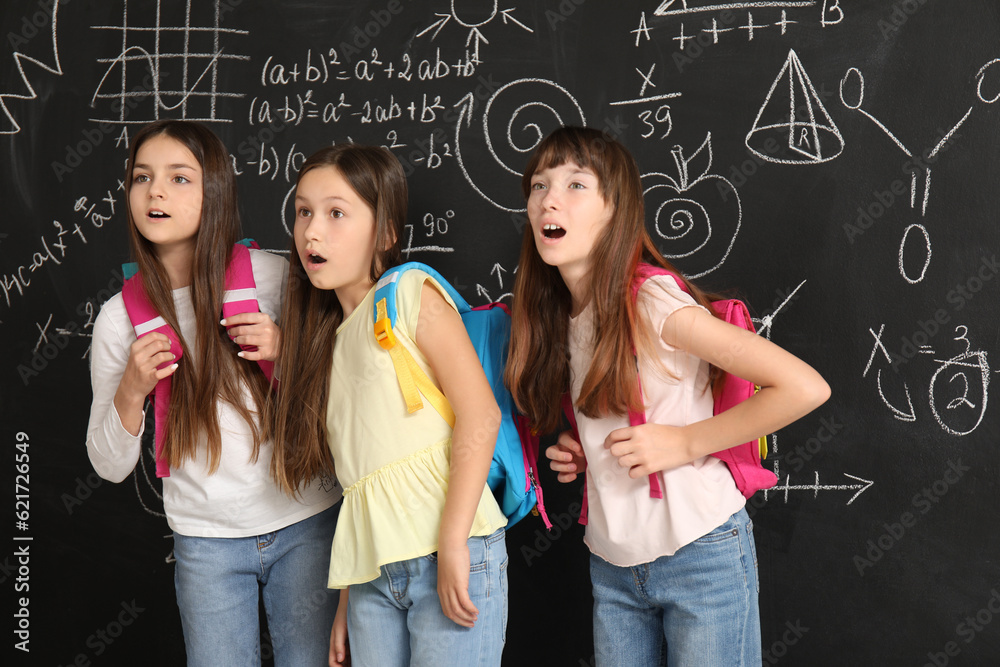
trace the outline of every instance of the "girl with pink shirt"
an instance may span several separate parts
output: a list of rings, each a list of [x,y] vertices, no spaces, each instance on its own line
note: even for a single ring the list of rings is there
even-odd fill
[[[620,143],[590,128],[561,128],[542,141],[527,166],[522,182],[530,225],[525,231],[514,293],[512,336],[506,380],[518,405],[539,432],[551,432],[561,424],[560,396],[569,388],[580,441],[567,430],[546,452],[562,483],[584,472],[589,507],[585,541],[590,549],[594,604],[594,636],[597,665],[759,665],[761,658],[757,565],[751,522],[744,508],[744,499],[724,462],[710,455],[773,432],[809,413],[829,397],[829,386],[810,366],[763,338],[714,317],[710,297],[685,279],[686,292],[667,274],[648,278],[633,299],[631,289],[641,262],[674,270],[658,253],[645,229],[641,179],[634,159]],[[762,388],[754,397],[713,417],[713,389],[725,371],[754,382]],[[629,426],[628,410],[645,411],[646,424]],[[664,497],[650,497],[650,474],[657,476]]]

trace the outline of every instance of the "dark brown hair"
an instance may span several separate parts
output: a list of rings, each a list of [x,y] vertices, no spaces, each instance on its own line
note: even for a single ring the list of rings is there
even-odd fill
[[[553,132],[538,145],[524,172],[521,189],[526,200],[530,196],[531,178],[536,172],[569,163],[590,169],[597,175],[603,200],[612,208],[612,217],[591,251],[591,271],[586,283],[593,314],[595,349],[576,404],[582,414],[593,417],[624,414],[630,409],[642,410],[635,374],[634,350],[653,357],[653,336],[648,324],[638,318],[636,304],[629,291],[640,261],[681,273],[659,254],[645,227],[642,185],[637,164],[626,148],[616,140],[591,128],[565,127]],[[528,416],[534,430],[547,433],[556,429],[561,423],[560,398],[570,387],[568,327],[572,298],[557,268],[544,264],[537,251],[531,225],[524,230],[517,276],[513,292],[512,333],[505,380],[519,409]],[[694,299],[711,312],[710,297],[684,278]]]
[[[253,436],[252,461],[256,461],[261,444],[268,436],[266,425],[257,421],[269,393],[269,385],[258,365],[236,358],[237,348],[220,324],[226,271],[234,245],[241,237],[235,176],[228,152],[218,137],[206,127],[197,123],[174,120],[160,120],[145,126],[132,140],[126,174],[126,201],[131,255],[138,265],[143,287],[154,308],[178,335],[183,353],[177,369],[172,376],[171,399],[164,437],[164,454],[171,467],[180,467],[186,459],[195,459],[199,434],[204,432],[207,439],[209,474],[216,472],[221,459],[221,437],[216,405],[219,400],[229,403],[249,426]],[[157,257],[155,245],[139,233],[131,212],[130,196],[137,153],[146,141],[162,135],[176,140],[193,154],[203,172],[203,194],[200,220],[191,267],[191,295],[196,323],[195,352],[181,334],[168,275]],[[253,409],[244,404],[244,386],[250,391]]]
[[[285,298],[280,359],[281,369],[279,390],[268,408],[268,419],[274,430],[272,468],[273,478],[286,493],[296,494],[302,484],[321,474],[333,472],[333,463],[326,439],[326,414],[330,373],[336,330],[343,320],[343,310],[334,290],[315,289],[306,276],[293,241],[289,279]],[[388,269],[401,262],[401,242],[407,208],[407,185],[401,165],[394,155],[385,148],[348,144],[340,144],[319,150],[307,159],[300,170],[298,179],[315,168],[335,168],[371,209],[375,218],[376,249],[371,261],[369,277],[373,284]]]

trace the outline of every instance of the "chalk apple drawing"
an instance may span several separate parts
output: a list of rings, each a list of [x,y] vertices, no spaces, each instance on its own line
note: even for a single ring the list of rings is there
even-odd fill
[[[657,244],[663,256],[673,261],[689,277],[698,278],[715,270],[725,262],[734,244],[742,223],[742,208],[738,192],[729,180],[720,175],[708,173],[712,165],[711,132],[700,146],[690,157],[684,157],[684,148],[676,144],[671,151],[677,175],[655,172],[642,175],[647,215],[651,214]]]

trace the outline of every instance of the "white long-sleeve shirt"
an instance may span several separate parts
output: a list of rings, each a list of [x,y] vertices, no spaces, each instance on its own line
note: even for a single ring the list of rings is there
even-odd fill
[[[334,479],[315,480],[303,490],[299,498],[290,498],[273,483],[269,471],[272,449],[270,442],[262,443],[257,461],[251,462],[252,436],[249,426],[228,403],[220,401],[216,403],[221,436],[221,462],[215,474],[208,475],[206,437],[201,433],[196,458],[171,469],[169,477],[163,478],[164,509],[170,528],[179,534],[200,537],[244,537],[272,532],[323,511],[341,499],[341,489]],[[93,399],[87,436],[88,456],[99,476],[117,483],[128,477],[142,454],[141,443],[144,426],[135,437],[124,428],[113,401],[128,360],[131,345],[136,339],[120,292],[105,303],[94,325],[91,364]],[[259,307],[275,321],[279,318],[287,273],[287,261],[262,251],[250,250]],[[191,349],[196,339],[196,327],[190,287],[173,290],[174,302],[181,333]],[[249,405],[251,395],[244,393]]]

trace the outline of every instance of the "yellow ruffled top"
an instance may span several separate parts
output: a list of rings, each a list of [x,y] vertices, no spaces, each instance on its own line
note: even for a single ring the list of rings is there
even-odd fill
[[[374,286],[347,320],[337,330],[330,381],[327,420],[328,441],[345,495],[332,547],[328,586],[336,589],[377,579],[381,565],[432,554],[437,549],[438,533],[448,487],[452,429],[426,400],[423,408],[409,415],[388,353],[377,344],[373,330]],[[422,283],[435,280],[422,271],[411,270],[402,275],[397,288],[397,321],[393,329],[398,341],[409,349],[415,360],[436,384],[436,379],[414,340],[419,313]],[[507,523],[490,490],[485,485],[469,536],[487,536]],[[439,289],[450,305],[455,306],[445,292]]]

